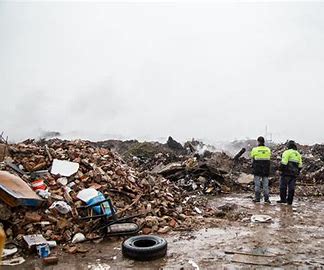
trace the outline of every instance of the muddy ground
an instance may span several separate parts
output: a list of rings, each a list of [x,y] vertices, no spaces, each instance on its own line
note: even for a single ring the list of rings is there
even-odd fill
[[[168,240],[168,253],[166,257],[152,262],[138,262],[124,258],[121,253],[121,247],[122,239],[108,239],[98,244],[82,244],[90,249],[89,253],[72,255],[61,253],[59,264],[44,268],[49,270],[66,269],[72,270],[111,269],[199,269],[203,269],[324,269],[324,198],[308,197],[297,197],[292,207],[276,204],[277,196],[272,197],[273,204],[269,205],[252,203],[251,198],[246,193],[227,196],[214,197],[209,200],[210,207],[222,209],[221,213],[224,217],[197,218],[194,231],[175,231],[163,236]],[[17,267],[3,267],[2,269],[43,269],[41,260],[34,256],[28,258],[25,263]],[[255,214],[264,214],[269,215],[274,219],[269,223],[252,223],[250,217]],[[234,251],[254,254],[254,256],[244,254],[225,254]]]

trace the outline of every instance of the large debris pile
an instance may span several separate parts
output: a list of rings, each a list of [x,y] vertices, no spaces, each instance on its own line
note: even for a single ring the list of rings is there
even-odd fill
[[[170,138],[167,144],[138,143],[137,141],[117,142],[121,155],[110,150],[116,147],[116,142],[110,141],[95,143],[81,140],[67,141],[57,139],[37,141],[30,140],[17,144],[0,143],[0,170],[19,176],[20,181],[32,187],[43,186],[46,191],[37,191],[42,198],[42,205],[37,208],[21,203],[17,208],[3,195],[5,191],[0,187],[0,218],[5,228],[9,240],[22,241],[23,236],[39,234],[44,236],[48,241],[53,240],[60,244],[69,245],[76,234],[81,233],[88,239],[98,238],[98,232],[92,230],[95,220],[81,220],[79,207],[85,204],[77,196],[80,191],[91,188],[101,192],[105,198],[111,198],[119,217],[134,214],[142,214],[134,220],[143,227],[143,233],[159,232],[164,233],[174,229],[188,229],[195,225],[195,216],[207,216],[215,215],[215,209],[209,209],[207,205],[207,197],[198,195],[225,193],[236,190],[242,191],[241,183],[251,185],[251,161],[243,157],[235,159],[222,152],[209,152],[203,144],[198,142],[188,142],[183,146]],[[324,170],[324,145],[299,146],[304,158],[304,165],[301,176],[302,181],[306,186],[323,184]],[[279,179],[275,174],[280,162],[281,153],[285,150],[285,145],[273,146],[273,183]],[[70,173],[60,173],[60,166],[65,162],[70,162],[76,171]],[[309,195],[322,195],[318,190],[312,190]]]
[[[180,187],[188,191],[196,191],[202,194],[213,194],[222,192],[225,193],[238,188],[237,182],[233,180],[238,175],[234,176],[234,168],[236,173],[240,164],[241,163],[235,161],[224,153],[213,153],[207,158],[202,158],[199,156],[192,156],[181,162],[176,162],[165,165],[161,163],[155,166],[152,170],[152,172],[159,174],[168,179],[176,183]]]
[[[1,216],[8,238],[14,240],[21,241],[24,235],[42,234],[47,240],[54,240],[60,243],[70,243],[73,236],[78,233],[83,233],[87,239],[95,239],[98,235],[90,230],[92,226],[91,221],[80,221],[77,208],[83,204],[77,197],[78,192],[87,188],[93,188],[103,193],[105,197],[110,197],[116,208],[119,216],[140,213],[144,214],[136,220],[143,225],[143,233],[158,232],[163,233],[175,228],[188,228],[192,225],[191,216],[208,214],[209,209],[204,209],[206,201],[197,197],[172,181],[163,177],[163,174],[152,173],[146,170],[141,172],[127,165],[119,155],[107,149],[96,147],[92,143],[80,140],[74,141],[65,141],[57,139],[46,141],[38,141],[28,140],[23,143],[8,145],[9,155],[2,164],[2,170],[6,170],[21,177],[24,181],[30,185],[40,178],[48,189],[49,194],[42,194],[45,200],[40,208],[21,206],[9,209],[2,203],[3,212]],[[53,165],[55,160],[72,162],[79,165],[78,170],[70,176],[64,177],[53,173]],[[65,213],[60,212],[56,207],[52,207],[55,202],[66,203],[72,210]],[[224,183],[223,173],[214,171],[215,180],[222,180],[217,187]],[[199,170],[208,172],[206,168],[200,166],[191,172],[194,176]]]

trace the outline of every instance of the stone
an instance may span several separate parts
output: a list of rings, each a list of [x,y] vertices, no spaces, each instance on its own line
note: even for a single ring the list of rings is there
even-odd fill
[[[183,221],[188,217],[186,215],[182,213],[182,214],[179,215],[179,219]]]
[[[164,227],[159,229],[158,232],[159,233],[164,234],[170,231],[171,229],[171,227],[169,226],[164,226]]]
[[[42,220],[42,216],[40,215],[36,212],[26,212],[25,216],[25,220],[28,222],[33,222],[31,223],[40,222]]]
[[[175,219],[172,219],[169,224],[170,227],[175,228],[177,225],[177,223]]]
[[[44,265],[52,265],[57,264],[59,260],[58,257],[54,256],[50,256],[50,257],[43,258],[43,260],[42,260]]]
[[[149,216],[145,218],[146,226],[148,227],[152,227],[156,225],[159,225],[159,222],[158,217],[154,216]]]
[[[74,254],[77,253],[77,247],[75,246],[70,246],[72,247],[67,247],[66,252],[70,254]]]
[[[12,213],[11,210],[6,204],[0,203],[0,220],[7,220],[11,217]]]
[[[151,233],[152,231],[152,229],[147,227],[146,227],[142,229],[143,234],[145,234],[146,235]]]

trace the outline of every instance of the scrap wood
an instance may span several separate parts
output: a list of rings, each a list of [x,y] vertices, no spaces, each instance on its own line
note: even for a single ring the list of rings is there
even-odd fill
[[[136,196],[136,195],[122,190],[114,189],[109,189],[109,192],[115,193],[119,193],[131,198],[135,198]]]
[[[252,265],[259,265],[271,267],[278,267],[290,264],[292,263],[287,261],[281,262],[279,262],[275,260],[268,261],[256,260],[256,258],[252,261],[253,260],[248,260],[240,258],[241,255],[235,255],[234,258],[231,259],[231,262],[236,263],[240,263]]]
[[[265,254],[251,253],[247,252],[233,251],[225,251],[225,254],[229,254],[233,255],[236,254],[243,255],[252,256],[269,257],[273,257],[282,256],[286,254]]]
[[[280,263],[273,263],[269,262],[271,263],[265,262],[266,263],[260,262],[245,261],[234,259],[232,259],[231,262],[238,263],[240,263],[252,265],[259,265],[271,267],[277,267],[284,266],[290,264],[290,262]]]
[[[45,150],[47,154],[50,161],[54,160],[53,159],[51,154],[49,150],[49,148],[47,144],[45,144]]]

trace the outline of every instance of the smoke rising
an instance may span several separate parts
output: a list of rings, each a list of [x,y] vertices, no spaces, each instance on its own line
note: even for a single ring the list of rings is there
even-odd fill
[[[324,3],[319,3],[213,3],[138,3],[34,2],[27,3],[0,2],[0,85],[1,89],[0,110],[2,120],[0,127],[13,141],[38,136],[45,131],[56,131],[69,138],[81,137],[90,139],[129,138],[152,140],[172,136],[181,141],[193,138],[201,139],[209,143],[256,137],[264,134],[266,124],[276,141],[295,140],[302,143],[323,142],[324,125],[320,125],[324,111],[322,104],[324,81],[322,74],[324,59],[323,43],[324,37]]]

